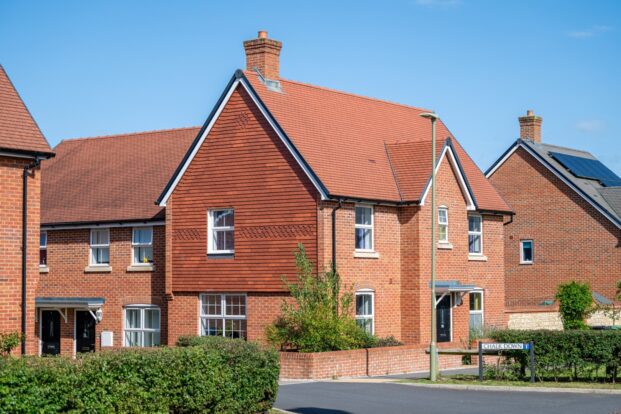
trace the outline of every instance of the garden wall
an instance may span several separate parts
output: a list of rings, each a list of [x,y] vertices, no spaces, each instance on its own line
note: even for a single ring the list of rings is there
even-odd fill
[[[313,353],[280,352],[280,362],[281,366],[280,379],[326,379],[340,377],[375,376],[381,375],[406,373],[420,371],[425,371],[429,369],[429,355],[425,353],[427,345],[404,345],[406,346],[384,347],[354,350]],[[462,366],[461,355],[439,355],[440,369],[455,368]]]

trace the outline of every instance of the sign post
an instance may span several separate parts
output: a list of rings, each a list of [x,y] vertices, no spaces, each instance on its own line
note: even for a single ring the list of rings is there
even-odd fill
[[[529,351],[530,382],[535,383],[535,367],[534,344],[531,340],[530,342],[526,343],[479,343],[478,351],[479,357],[479,381],[483,382],[484,366],[483,357],[485,351],[497,353],[504,350],[514,350]]]
[[[530,373],[531,379],[530,377],[530,382],[533,383],[535,382],[535,361],[534,348],[534,344],[531,340],[529,343],[530,358]]]
[[[478,345],[479,361],[479,381],[482,382],[483,380],[484,369],[483,356],[483,349],[482,345],[483,345],[480,341]]]

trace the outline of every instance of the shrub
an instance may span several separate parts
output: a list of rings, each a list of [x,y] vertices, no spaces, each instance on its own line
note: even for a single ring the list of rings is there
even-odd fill
[[[364,348],[388,347],[395,346],[400,346],[404,344],[399,341],[393,336],[381,337],[377,337],[369,334],[366,344],[365,342]]]
[[[113,412],[136,413],[182,413],[201,412],[236,413],[263,412],[272,407],[277,394],[279,369],[278,356],[274,351],[261,349],[256,345],[237,340],[199,343],[192,340],[197,345],[175,348],[141,349],[122,350],[85,355],[74,361],[64,358],[7,358],[0,361],[0,412],[23,413],[37,412],[44,413],[68,412],[83,413],[106,413]]]
[[[581,378],[592,379],[597,379],[601,372],[605,372],[609,379],[616,380],[619,366],[621,366],[621,331],[599,331],[583,330],[549,331],[543,330],[537,331],[499,330],[492,333],[490,337],[499,342],[520,342],[524,343],[533,341],[535,345],[536,375],[540,380],[549,378],[557,381],[562,378],[575,379]],[[528,364],[528,353],[521,351],[504,353],[521,365],[521,373],[524,373]]]
[[[573,281],[566,284],[559,285],[557,291],[556,298],[559,302],[559,310],[564,329],[588,329],[585,320],[592,310],[592,299],[591,290],[588,284],[583,284]]]
[[[20,332],[13,332],[1,333],[0,331],[0,356],[5,356],[10,355],[12,351],[20,344]]]

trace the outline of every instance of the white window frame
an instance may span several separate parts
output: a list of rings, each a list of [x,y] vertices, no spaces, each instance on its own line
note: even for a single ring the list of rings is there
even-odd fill
[[[375,298],[373,290],[366,289],[362,289],[355,292],[355,317],[356,320],[364,320],[371,319],[371,335],[374,335],[375,331],[375,320],[374,316],[375,312]],[[371,315],[357,315],[357,296],[367,295],[371,296]]]
[[[227,338],[226,323],[227,320],[242,320],[246,321],[245,334],[243,339],[247,340],[248,334],[248,325],[247,321],[248,317],[248,299],[246,293],[231,292],[227,293],[204,293],[199,295],[199,336],[210,336],[203,333],[203,319],[222,319],[222,336]],[[226,315],[226,296],[239,296],[244,298],[245,308],[245,315]],[[220,304],[221,312],[219,315],[205,314],[204,312],[203,301],[206,296],[220,296]]]
[[[131,260],[132,266],[151,266],[153,263],[153,240],[154,236],[153,231],[153,227],[132,227],[131,253],[132,257]],[[138,248],[151,248],[151,262],[136,262],[135,260],[136,256],[135,251]],[[139,243],[135,242],[134,235],[136,230],[151,230],[151,239],[149,243]]]
[[[106,267],[110,266],[110,228],[98,228],[96,229],[91,229],[89,236],[90,237],[89,244],[89,266],[95,267],[97,266]],[[103,248],[108,248],[108,263],[93,263],[93,249],[100,249]],[[93,244],[93,232],[107,232],[108,236],[108,244]]]
[[[354,236],[354,244],[356,241],[356,229],[369,229],[371,232],[371,245],[369,249],[361,249],[355,246],[355,251],[362,252],[374,252],[375,250],[374,235],[375,237],[374,226],[374,207],[370,205],[356,204],[354,211],[354,221],[355,225]],[[371,224],[369,225],[356,223],[356,210],[359,208],[366,208],[371,210]]]
[[[533,264],[534,262],[534,240],[532,239],[523,239],[525,240],[520,240],[520,264]],[[530,242],[531,244],[531,260],[529,261],[525,260],[524,257],[524,243],[526,242]]]
[[[144,304],[133,304],[124,306],[123,311],[123,347],[145,347],[144,342],[144,332],[153,333],[157,333],[160,335],[158,344],[153,346],[161,346],[161,327],[162,323],[161,316],[161,309],[158,305]],[[157,329],[144,327],[145,315],[145,310],[156,310],[159,315],[159,328]],[[131,310],[140,310],[140,316],[141,328],[127,328],[127,310]],[[129,346],[126,335],[127,332],[140,332],[140,345],[136,346]]]
[[[484,300],[484,294],[483,290],[477,290],[469,292],[469,294],[479,294],[481,298],[481,309],[479,310],[470,310],[469,308],[469,315],[474,314],[480,314],[481,316],[481,326],[483,329],[485,323],[484,318],[485,320],[484,313],[484,305],[485,301]],[[470,301],[470,296],[469,299]]]
[[[438,209],[437,217],[438,225],[438,243],[443,243],[448,244],[449,242],[449,211],[448,207],[444,206],[440,206]],[[440,235],[440,227],[445,225],[446,229],[446,238],[441,240]],[[445,223],[441,223],[440,218],[440,211],[445,211],[446,213],[446,221]]]
[[[47,248],[48,236],[47,231],[42,230],[44,231],[40,231],[40,235],[39,262],[39,266],[43,268],[47,267]],[[46,263],[44,264],[41,263],[41,253],[42,249],[46,251]],[[45,242],[44,244],[41,244],[41,240],[42,236],[44,236]]]
[[[484,251],[484,247],[483,226],[483,216],[479,214],[470,214],[468,215],[468,219],[469,221],[471,217],[478,217],[480,221],[480,231],[478,232],[470,231],[469,222],[468,225],[468,250],[469,248],[469,239],[470,235],[479,235],[480,237],[480,252],[472,252],[468,251],[469,255],[474,256],[482,256]]]
[[[219,250],[215,249],[213,235],[214,231],[232,231],[235,240],[235,233],[234,226],[221,226],[215,227],[213,218],[215,212],[226,211],[231,211],[233,214],[233,219],[234,221],[235,212],[233,208],[215,208],[208,210],[208,228],[207,235],[208,233],[207,252],[209,254],[234,254],[235,249],[229,249]]]

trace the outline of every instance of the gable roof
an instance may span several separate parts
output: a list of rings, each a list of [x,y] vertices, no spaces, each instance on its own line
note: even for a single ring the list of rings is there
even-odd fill
[[[198,127],[185,128],[88,138],[64,140],[55,149],[57,156],[42,165],[41,223],[45,225],[102,222],[121,222],[163,219],[163,209],[153,203],[172,174],[199,131]]]
[[[426,110],[282,79],[277,87],[264,81],[258,73],[237,71],[223,95],[229,94],[231,89],[240,85],[246,88],[273,127],[324,198],[382,202],[398,204],[420,202],[424,187],[431,173],[428,151],[424,151],[424,142],[430,142],[431,132],[430,122],[418,116]],[[476,207],[481,210],[508,212],[512,211],[440,120],[437,126],[437,138],[439,148],[447,138],[451,138],[453,148],[477,202]],[[197,139],[157,202],[164,205],[202,141]],[[218,111],[215,107],[203,128],[203,140],[217,116]],[[414,187],[419,186],[420,191],[399,192],[399,181]],[[396,167],[398,175],[395,175],[395,166],[391,164],[390,155],[397,159],[408,158],[411,162],[401,162]],[[217,106],[222,107],[227,101],[221,97]]]
[[[605,187],[600,181],[576,176],[550,154],[557,153],[592,160],[598,159],[588,152],[565,147],[546,144],[529,140],[517,139],[490,167],[486,172],[486,176],[490,177],[519,147],[524,149],[553,173],[616,226],[621,228],[621,187]]]
[[[49,145],[8,76],[1,64],[0,67],[0,151],[38,154],[47,156],[52,155],[52,151]]]

